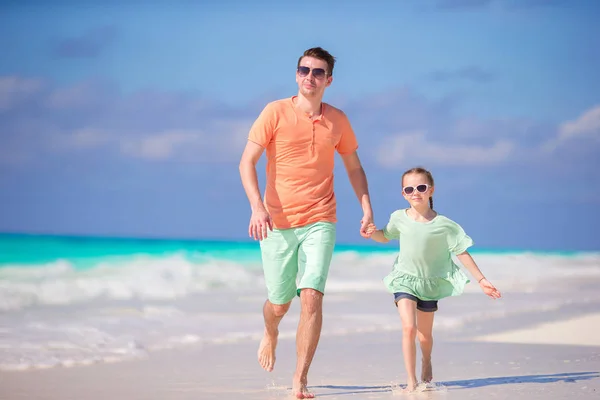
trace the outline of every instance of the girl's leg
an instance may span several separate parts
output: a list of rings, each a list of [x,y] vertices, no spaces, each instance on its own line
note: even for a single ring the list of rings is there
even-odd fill
[[[417,385],[416,372],[416,336],[417,332],[416,309],[416,302],[413,300],[405,298],[401,298],[397,303],[402,325],[402,346],[405,366],[408,378],[407,381],[407,391],[413,391]]]
[[[431,359],[433,340],[432,332],[434,317],[434,312],[424,312],[417,309],[416,321],[417,319],[417,330],[422,356],[422,371],[421,380],[424,382],[429,382],[433,379]]]

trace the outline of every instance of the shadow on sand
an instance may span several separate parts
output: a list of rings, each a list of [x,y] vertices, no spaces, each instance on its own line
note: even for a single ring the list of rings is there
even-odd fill
[[[476,388],[488,386],[529,383],[538,384],[543,384],[559,382],[573,383],[598,378],[600,377],[600,372],[576,372],[572,373],[547,374],[539,375],[529,375],[498,377],[482,378],[462,380],[435,382],[435,384],[444,386],[445,388],[464,389]],[[346,394],[350,395],[370,393],[392,392],[392,385],[378,386],[355,386],[333,385],[321,385],[319,386],[311,386],[312,389],[328,389],[337,390],[339,392],[319,394],[319,397]]]

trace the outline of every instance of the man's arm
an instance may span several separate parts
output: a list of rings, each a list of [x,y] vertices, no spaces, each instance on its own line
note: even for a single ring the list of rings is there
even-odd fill
[[[242,183],[250,204],[252,211],[263,208],[263,204],[258,183],[258,179],[256,170],[256,166],[264,150],[263,147],[251,141],[248,140],[240,161],[239,168]]]
[[[361,222],[361,235],[367,238],[366,229],[368,224],[373,222],[373,214],[368,187],[367,178],[356,151],[350,153],[341,155],[343,161],[351,184],[360,203],[363,211],[364,216]]]
[[[249,227],[249,236],[261,240],[267,237],[267,226],[272,230],[272,222],[270,217],[264,206],[262,198],[260,193],[256,169],[256,165],[264,150],[263,147],[251,141],[248,141],[245,148],[240,161],[239,168],[242,183],[250,204],[252,211],[252,215]]]
[[[367,178],[356,151],[352,152],[352,153],[341,155],[343,161],[351,184],[360,203],[364,213],[372,216],[372,210],[368,188]]]

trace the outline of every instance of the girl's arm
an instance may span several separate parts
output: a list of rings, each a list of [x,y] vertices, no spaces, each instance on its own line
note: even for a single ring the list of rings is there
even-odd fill
[[[458,259],[478,282],[483,292],[487,295],[495,299],[501,297],[501,293],[487,280],[469,253],[466,251],[462,253],[457,255]]]
[[[381,243],[388,243],[390,240],[385,237],[383,233],[383,230],[379,229],[381,230],[376,230],[371,234],[370,238],[375,241]]]

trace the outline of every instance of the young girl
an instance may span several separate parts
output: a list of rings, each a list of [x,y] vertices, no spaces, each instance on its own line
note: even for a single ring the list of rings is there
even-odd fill
[[[386,243],[393,239],[398,239],[400,244],[400,252],[396,258],[392,272],[383,279],[388,290],[394,294],[395,302],[400,315],[403,333],[402,345],[404,361],[408,376],[407,391],[414,391],[418,384],[416,377],[416,347],[415,340],[418,335],[422,356],[422,366],[421,381],[428,383],[433,379],[431,360],[433,341],[432,332],[434,313],[438,308],[438,300],[450,296],[460,295],[469,279],[452,260],[451,255],[455,255],[476,280],[484,293],[495,300],[502,295],[484,276],[466,249],[474,243],[458,224],[434,211],[433,206],[434,181],[430,172],[422,168],[414,168],[405,172],[402,177],[402,194],[411,207],[393,212],[385,228],[378,231],[372,223],[367,231],[376,242]]]

